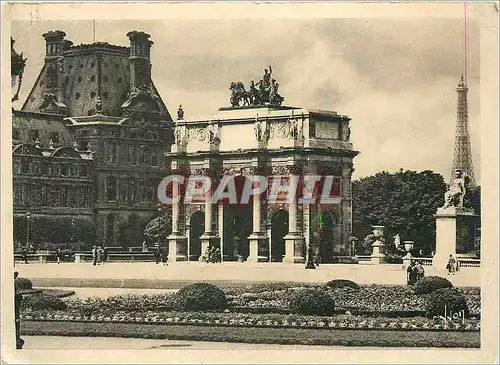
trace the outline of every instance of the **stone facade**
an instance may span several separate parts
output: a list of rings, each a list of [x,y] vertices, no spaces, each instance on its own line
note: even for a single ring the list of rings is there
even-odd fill
[[[349,255],[349,239],[352,224],[351,177],[353,170],[353,158],[359,153],[353,150],[349,130],[350,117],[329,111],[313,110],[291,107],[261,106],[222,108],[214,115],[208,118],[185,120],[182,113],[176,123],[176,142],[167,157],[172,161],[172,169],[178,169],[182,175],[208,175],[216,185],[227,175],[235,177],[235,185],[241,187],[249,176],[260,175],[271,177],[277,175],[292,175],[303,176],[309,174],[330,175],[338,185],[338,196],[334,204],[326,205],[315,204],[311,205],[299,204],[297,200],[290,202],[278,199],[275,203],[258,199],[254,196],[248,204],[210,203],[207,196],[204,200],[181,204],[173,209],[175,225],[179,229],[170,242],[178,240],[182,250],[171,244],[170,249],[180,259],[198,259],[208,245],[220,246],[224,260],[304,262],[306,258],[306,248],[309,243],[316,247],[316,254],[326,263],[334,256]],[[324,226],[320,235],[316,234],[320,213],[324,218]]]
[[[119,227],[131,223],[141,231],[157,210],[156,188],[169,167],[164,154],[171,149],[173,135],[171,125],[172,120],[151,79],[150,48],[153,43],[145,32],[129,31],[130,47],[122,47],[99,42],[94,44],[73,46],[63,31],[51,31],[43,35],[46,43],[45,63],[21,110],[13,112],[13,161],[14,217],[21,221],[29,211],[33,229],[37,220],[46,222],[45,218],[77,219],[85,219],[93,226],[95,242],[111,246],[119,246]],[[33,232],[30,241],[44,240]],[[133,246],[141,245],[140,241],[127,243]],[[142,232],[137,236],[142,239]]]

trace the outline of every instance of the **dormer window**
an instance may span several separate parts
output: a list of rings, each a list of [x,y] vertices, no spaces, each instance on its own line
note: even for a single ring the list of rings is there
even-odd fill
[[[39,131],[38,129],[30,129],[30,133],[29,134],[31,143],[35,143],[35,141],[40,140],[40,136]]]
[[[59,134],[56,130],[56,132],[50,132],[49,136],[49,140],[53,140],[51,141],[55,144],[58,144],[60,142],[59,139]]]

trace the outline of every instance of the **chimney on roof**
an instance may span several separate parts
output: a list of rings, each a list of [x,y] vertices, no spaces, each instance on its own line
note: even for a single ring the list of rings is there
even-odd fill
[[[46,44],[46,58],[57,57],[63,49],[63,44],[66,33],[60,30],[56,30],[54,31],[50,31],[41,35],[44,37]]]
[[[71,41],[65,39],[66,33],[60,30],[55,30],[43,34],[46,44],[46,49],[45,62],[46,66],[45,73],[43,76],[45,80],[45,85],[44,96],[54,95],[56,97],[56,101],[62,105],[64,105],[63,85],[64,61],[62,54],[63,51],[72,45]]]
[[[149,88],[151,84],[151,73],[150,50],[153,43],[150,39],[150,35],[142,31],[130,31],[127,35],[130,40],[130,52],[129,56],[130,74],[130,90],[132,91],[136,88],[140,88],[144,86]]]

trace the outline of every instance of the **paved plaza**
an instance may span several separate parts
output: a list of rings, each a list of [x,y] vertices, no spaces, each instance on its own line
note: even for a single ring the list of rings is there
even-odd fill
[[[219,264],[210,264],[194,262],[184,262],[174,263],[167,266],[161,264],[137,262],[133,263],[110,263],[94,266],[88,263],[40,264],[16,264],[15,270],[19,271],[20,276],[32,279],[35,286],[68,287],[96,287],[157,289],[164,288],[170,288],[174,289],[191,282],[207,281],[218,283],[237,283],[269,281],[293,281],[311,283],[322,283],[334,279],[349,279],[361,284],[406,284],[406,272],[402,265],[394,264],[371,265],[329,264],[321,265],[316,270],[305,269],[303,264],[263,263],[241,263],[231,262]],[[481,286],[480,268],[463,268],[453,276],[448,276],[444,268],[440,270],[427,266],[425,270],[426,276],[436,275],[446,277],[456,286]]]
[[[255,344],[239,343],[196,341],[185,341],[179,340],[141,339],[106,337],[80,337],[46,336],[23,336],[26,342],[23,350],[37,349],[38,350],[69,350],[73,349],[78,350],[159,350],[177,349],[198,350],[244,350],[267,349],[278,350],[297,349],[331,349],[332,346],[283,345],[273,344]]]

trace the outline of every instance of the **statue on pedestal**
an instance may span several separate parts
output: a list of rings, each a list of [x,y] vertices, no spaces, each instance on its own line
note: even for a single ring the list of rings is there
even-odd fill
[[[445,194],[445,203],[443,208],[454,207],[463,207],[463,202],[466,191],[466,179],[464,178],[461,170],[457,169],[455,172],[455,177],[452,183],[449,187],[447,192]]]

